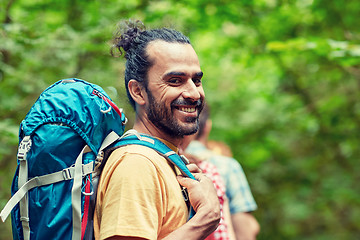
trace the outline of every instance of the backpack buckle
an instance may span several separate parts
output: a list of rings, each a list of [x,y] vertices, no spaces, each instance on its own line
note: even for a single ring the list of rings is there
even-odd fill
[[[189,200],[187,188],[184,187],[183,186],[181,191],[185,202],[188,209],[192,208],[191,207],[190,201]]]
[[[97,156],[96,159],[96,163],[100,163],[100,165],[103,160],[104,155],[104,151],[100,151]]]
[[[31,147],[32,143],[30,136],[25,136],[21,142],[20,143],[18,149],[17,159],[20,161],[26,160],[26,156]]]
[[[62,173],[63,171],[63,174],[64,180],[68,180],[73,179],[71,177],[71,173],[70,168],[65,168],[67,169],[63,169]]]
[[[27,217],[20,217],[20,221],[23,222],[23,221],[28,222],[29,222],[29,218]]]
[[[188,196],[188,192],[186,188],[184,187],[183,186],[181,191],[185,201],[186,203],[189,199]]]
[[[188,165],[190,162],[186,156],[182,155],[180,155],[181,160],[183,161],[185,165]]]

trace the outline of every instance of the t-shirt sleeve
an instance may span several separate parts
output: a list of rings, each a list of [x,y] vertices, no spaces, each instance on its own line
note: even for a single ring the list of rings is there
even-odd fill
[[[107,180],[106,191],[104,191],[101,217],[100,232],[100,238],[104,239],[111,236],[126,236],[141,237],[147,239],[157,239],[157,235],[161,224],[161,220],[164,213],[162,208],[164,191],[162,181],[158,174],[156,168],[149,159],[142,155],[136,154],[126,154],[111,168],[111,172],[106,173]]]
[[[233,161],[228,161],[229,167],[229,171],[227,188],[226,192],[229,199],[229,205],[231,214],[239,212],[248,212],[256,210],[257,206],[252,194],[247,180],[242,168],[238,162],[234,158]]]

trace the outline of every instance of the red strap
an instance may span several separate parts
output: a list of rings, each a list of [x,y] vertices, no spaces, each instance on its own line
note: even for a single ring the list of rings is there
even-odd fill
[[[94,89],[92,93],[92,94],[97,96],[101,98],[110,104],[113,109],[118,113],[121,118],[122,115],[120,109],[116,106],[114,102],[113,102],[105,96],[98,91],[99,90]]]
[[[90,199],[90,195],[85,195],[84,207],[84,211],[82,220],[81,233],[82,231],[81,238],[83,240],[86,229],[88,218],[89,211]],[[89,178],[86,182],[85,191],[86,193],[90,193],[90,182]]]
[[[120,109],[114,104],[116,103],[114,103],[110,100],[104,96],[103,95],[103,99],[105,99],[117,113],[118,113],[120,117],[122,116],[121,113]]]

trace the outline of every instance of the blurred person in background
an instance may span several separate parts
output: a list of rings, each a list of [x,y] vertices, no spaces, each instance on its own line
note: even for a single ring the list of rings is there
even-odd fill
[[[231,148],[226,144],[224,142],[212,140],[208,140],[207,144],[207,148],[215,153],[219,155],[221,155],[233,158],[233,156]]]
[[[190,135],[184,136],[183,140],[179,148],[181,154],[185,155],[189,162],[197,165],[207,177],[209,177],[212,181],[216,190],[220,205],[220,210],[221,216],[220,220],[219,225],[216,230],[204,240],[236,240],[231,218],[228,199],[226,195],[226,190],[225,183],[218,171],[215,165],[214,165],[208,161],[204,161],[193,155],[186,153],[185,151],[190,142],[194,140],[197,134]]]
[[[208,148],[208,139],[212,126],[212,122],[210,118],[210,110],[208,104],[205,104],[204,108],[200,115],[199,122],[199,130],[194,136],[194,140],[190,142],[186,149],[186,153],[196,157],[202,161],[207,161],[215,165],[225,183],[226,191],[226,195],[229,201],[229,207],[234,231],[237,240],[251,240],[255,239],[260,230],[260,225],[251,213],[252,212],[257,209],[257,205],[252,195],[248,182],[241,166],[237,160],[231,157],[218,154]],[[231,152],[228,147],[228,155],[232,156]]]

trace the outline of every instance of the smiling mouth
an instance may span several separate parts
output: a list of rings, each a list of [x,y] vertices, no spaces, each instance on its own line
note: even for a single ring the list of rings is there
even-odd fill
[[[189,113],[193,113],[196,112],[196,108],[194,107],[178,107],[179,110],[185,112]]]

